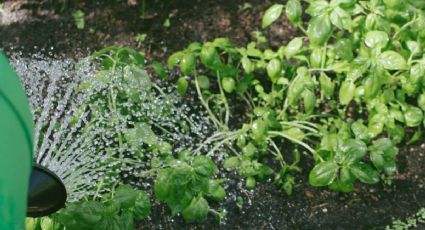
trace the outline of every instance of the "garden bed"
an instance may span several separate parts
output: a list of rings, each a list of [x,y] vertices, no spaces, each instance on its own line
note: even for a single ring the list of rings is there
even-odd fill
[[[101,48],[112,45],[120,45],[143,49],[148,60],[159,60],[164,63],[173,52],[183,49],[193,41],[204,42],[219,37],[227,37],[235,44],[242,46],[255,38],[251,31],[261,30],[261,18],[265,9],[276,1],[210,1],[192,0],[160,1],[146,1],[146,7],[143,15],[140,4],[132,5],[130,1],[72,1],[66,5],[49,1],[4,1],[0,21],[0,46],[8,53],[22,52],[23,56],[38,52],[51,53],[63,57],[75,59],[84,57]],[[423,139],[412,145],[401,144],[397,162],[399,173],[391,185],[372,185],[356,184],[356,189],[351,193],[343,194],[324,188],[315,188],[309,185],[307,169],[296,175],[296,184],[293,195],[287,196],[270,183],[261,183],[253,190],[241,190],[238,185],[240,178],[230,172],[226,172],[229,197],[220,203],[228,211],[224,223],[220,225],[214,216],[210,215],[207,221],[197,224],[188,224],[179,216],[172,218],[168,207],[154,203],[150,219],[138,223],[138,229],[370,229],[376,227],[381,228],[391,223],[392,219],[403,219],[416,213],[421,207],[425,207],[425,143]],[[265,34],[271,45],[285,44],[299,32],[282,17]],[[77,8],[86,13],[84,30],[77,29],[72,14]],[[302,163],[303,168],[313,168],[313,159],[306,158]],[[236,196],[242,197],[244,201],[242,208],[236,206]],[[139,43],[135,38],[139,34],[147,34],[145,41]],[[168,19],[170,27],[163,26]]]

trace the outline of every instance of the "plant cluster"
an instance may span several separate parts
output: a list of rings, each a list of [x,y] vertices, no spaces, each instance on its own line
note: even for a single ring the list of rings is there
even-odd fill
[[[419,137],[424,123],[425,96],[424,91],[425,60],[423,54],[425,35],[422,29],[425,25],[424,4],[417,1],[379,0],[366,1],[344,0],[318,1],[306,0],[307,7],[304,11],[300,0],[290,0],[285,4],[275,4],[265,12],[262,23],[265,29],[285,12],[287,17],[302,33],[287,44],[275,49],[260,41],[250,43],[245,47],[236,47],[223,37],[203,44],[193,42],[184,50],[174,53],[168,60],[168,68],[178,66],[183,76],[177,80],[177,89],[183,94],[193,85],[201,102],[207,111],[219,133],[211,138],[220,145],[228,145],[228,157],[224,162],[225,168],[236,168],[240,175],[247,178],[247,187],[251,189],[256,180],[270,174],[275,174],[275,182],[290,195],[294,182],[293,173],[301,169],[297,166],[300,157],[284,156],[281,144],[290,142],[307,151],[316,163],[309,175],[309,181],[314,186],[328,186],[332,189],[345,192],[353,191],[355,180],[370,184],[376,183],[382,179],[389,182],[396,172],[396,158],[398,151],[395,145],[403,141],[413,141]],[[229,121],[239,120],[233,116],[238,107],[243,107],[246,114],[243,121],[229,125]],[[413,136],[406,135],[406,129],[416,130]],[[286,163],[291,159],[294,163]]]
[[[107,196],[103,196],[100,200],[80,201],[68,204],[67,207],[50,217],[45,217],[38,219],[29,218],[26,222],[26,230],[36,230],[77,229],[85,230],[94,229],[129,230],[134,229],[134,220],[140,220],[145,218],[149,215],[151,207],[150,199],[146,192],[138,190],[134,190],[130,185],[121,185]]]
[[[288,43],[277,48],[270,47],[264,37],[257,33],[257,40],[242,47],[235,46],[226,38],[219,38],[203,44],[196,42],[170,56],[167,61],[168,69],[178,68],[182,74],[176,81],[176,90],[179,94],[197,98],[215,131],[198,145],[177,147],[175,141],[185,142],[184,137],[192,138],[198,133],[193,120],[183,116],[172,93],[165,91],[145,69],[150,69],[161,79],[168,79],[167,68],[155,61],[147,65],[143,54],[130,48],[108,47],[94,54],[102,67],[97,75],[80,86],[80,90],[92,92],[90,101],[80,107],[81,113],[90,112],[90,123],[105,130],[97,138],[100,144],[97,150],[111,155],[111,162],[103,162],[112,167],[105,177],[132,176],[140,180],[152,175],[154,182],[154,193],[157,200],[167,204],[173,216],[180,213],[187,222],[203,221],[211,211],[221,219],[226,211],[211,210],[209,201],[222,201],[226,195],[220,179],[215,178],[218,168],[212,159],[228,170],[235,170],[245,181],[245,188],[254,189],[258,181],[272,177],[275,185],[289,195],[293,192],[297,172],[309,170],[309,181],[312,186],[327,186],[331,189],[342,192],[352,192],[357,181],[372,185],[381,181],[389,183],[397,172],[398,143],[410,143],[420,138],[424,124],[425,98],[425,9],[425,3],[412,0],[375,0],[367,1],[345,0],[290,0],[285,4],[274,4],[265,13],[261,24],[265,29],[284,14],[301,32]],[[105,182],[105,187],[111,187],[111,193],[96,201],[74,202],[52,219],[61,224],[93,227],[104,224],[122,229],[131,228],[132,218],[140,219],[148,215],[150,206],[146,193],[133,191],[129,186],[123,186],[114,191],[113,186]],[[301,168],[301,160],[314,163],[310,168]],[[244,200],[237,198],[237,205],[241,207]]]

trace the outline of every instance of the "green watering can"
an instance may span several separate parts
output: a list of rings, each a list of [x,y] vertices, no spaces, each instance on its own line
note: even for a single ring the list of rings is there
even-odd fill
[[[66,200],[66,190],[59,178],[47,169],[39,165],[35,165],[32,170],[33,133],[34,131],[33,122],[25,92],[22,87],[19,79],[10,66],[4,54],[0,51],[0,230],[7,230],[24,229],[24,222],[26,216],[36,217],[50,214],[63,207]]]

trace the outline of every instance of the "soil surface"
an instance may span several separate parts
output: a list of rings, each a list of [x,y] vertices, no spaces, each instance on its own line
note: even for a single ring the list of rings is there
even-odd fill
[[[132,0],[124,1],[115,0],[95,1],[82,1],[19,0],[15,1],[0,1],[0,47],[7,53],[20,52],[24,55],[41,52],[50,52],[59,56],[75,59],[86,56],[97,50],[110,45],[124,45],[145,50],[148,59],[166,62],[166,57],[175,51],[183,48],[195,41],[204,42],[219,37],[227,37],[236,44],[243,46],[255,38],[252,32],[262,29],[260,25],[262,12],[274,2],[281,1],[256,0],[146,0],[143,8],[141,1]],[[381,228],[390,223],[393,218],[402,219],[417,212],[421,207],[425,207],[425,145],[423,140],[417,144],[401,147],[398,162],[400,173],[391,185],[364,186],[359,184],[353,193],[343,194],[324,189],[312,188],[307,181],[308,170],[298,175],[298,183],[292,196],[286,196],[270,183],[261,183],[253,192],[239,189],[240,179],[228,172],[229,198],[220,204],[228,213],[224,223],[220,225],[212,214],[206,222],[198,224],[186,224],[179,216],[172,218],[166,205],[155,204],[149,220],[138,223],[138,229],[362,229]],[[284,17],[264,32],[273,48],[285,43],[298,33]],[[80,30],[75,26],[73,14],[77,10],[82,10],[85,14],[85,28]],[[244,198],[244,204],[241,209],[236,206],[235,196]],[[137,34],[147,34],[144,42],[135,41]],[[311,159],[304,159],[304,168],[311,168]]]

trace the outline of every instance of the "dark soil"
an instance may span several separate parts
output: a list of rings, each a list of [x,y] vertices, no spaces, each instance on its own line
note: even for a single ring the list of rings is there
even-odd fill
[[[20,0],[16,1],[4,1],[0,11],[0,47],[8,53],[20,51],[26,56],[36,52],[51,52],[60,56],[71,58],[83,57],[105,46],[116,45],[138,46],[135,37],[138,33],[147,33],[147,38],[139,48],[145,51],[148,59],[155,59],[164,62],[169,54],[186,46],[195,41],[203,42],[219,37],[227,37],[237,45],[245,45],[254,38],[250,32],[262,29],[260,26],[262,11],[274,1],[252,0],[245,1],[241,0],[147,0],[143,20],[140,1],[131,0],[125,1],[83,1]],[[298,176],[299,182],[293,195],[288,197],[269,183],[262,183],[253,191],[243,191],[237,188],[240,180],[230,174],[228,193],[232,195],[222,204],[228,212],[225,224],[220,225],[212,214],[206,222],[198,224],[187,224],[179,217],[171,218],[169,210],[163,205],[155,204],[150,219],[139,223],[138,229],[369,229],[388,225],[393,218],[402,219],[413,214],[425,205],[425,155],[425,144],[420,143],[412,146],[401,147],[399,157],[399,169],[400,173],[391,186],[378,185],[372,186],[358,185],[356,190],[349,194],[342,194],[309,186],[307,180],[307,170]],[[298,32],[283,18],[264,32],[273,48],[285,43]],[[76,29],[72,14],[77,8],[85,12],[85,30]],[[246,202],[240,211],[234,200],[235,195],[243,197]],[[169,17],[171,27],[164,27],[163,23]],[[312,167],[306,158],[304,168]]]

